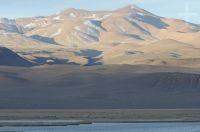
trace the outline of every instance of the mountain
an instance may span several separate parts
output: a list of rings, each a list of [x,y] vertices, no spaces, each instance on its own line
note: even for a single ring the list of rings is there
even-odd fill
[[[200,37],[200,25],[191,23],[186,23],[185,21],[171,18],[165,18],[149,12],[135,5],[131,5],[112,11],[90,11],[71,8],[49,16],[45,16],[25,18],[19,18],[12,20],[5,18],[0,19],[0,37],[1,43],[0,45],[5,46],[19,53],[23,56],[31,60],[41,64],[45,64],[48,62],[52,62],[55,64],[74,64],[85,65],[108,64],[140,64],[163,65],[175,66],[179,64],[186,67],[194,67],[200,65],[199,61],[193,62],[197,65],[193,65],[189,62],[193,60],[199,60],[198,56],[200,55],[198,51],[199,46],[198,41]],[[92,51],[95,55],[91,54]]]
[[[0,18],[0,108],[5,109],[38,109],[51,108],[55,109],[60,108],[82,108],[86,109],[91,108],[147,108],[151,109],[162,108],[200,108],[200,74],[199,70],[200,64],[200,25],[191,23],[186,23],[185,21],[171,18],[165,18],[149,12],[135,5],[131,5],[112,11],[90,11],[71,8],[49,16],[43,16],[12,19]]]
[[[178,41],[171,39],[164,39],[149,44],[145,44],[144,46],[137,45],[139,46],[125,45],[127,44],[116,46],[110,50],[104,52],[104,62],[107,64],[145,64],[154,65],[173,66],[194,67],[199,67],[200,65],[200,60],[198,57],[199,53],[199,49],[192,45]],[[118,56],[115,55],[118,54]],[[120,54],[117,53],[122,53]]]
[[[0,18],[0,29],[3,30],[7,31],[8,32],[13,32],[22,33],[18,27],[15,21],[16,20],[10,20],[6,18]]]
[[[0,65],[11,66],[18,66],[29,67],[35,65],[35,64],[21,57],[14,52],[9,49],[4,47],[0,47]]]
[[[89,11],[73,9],[68,9],[60,13],[50,16],[46,17],[34,18],[29,22],[25,19],[16,20],[16,23],[25,29],[25,34],[28,36],[40,35],[42,37],[46,37],[54,39],[58,43],[62,45],[72,46],[79,46],[84,44],[93,43],[106,43],[110,44],[117,43],[124,43],[147,41],[162,39],[167,39],[162,34],[156,32],[163,31],[179,33],[194,33],[200,31],[200,26],[193,24],[187,24],[183,21],[174,19],[163,18],[142,9],[134,5],[132,5],[116,10],[112,11],[102,12]],[[29,23],[22,23],[26,21]]]
[[[136,109],[157,109],[196,108],[200,108],[199,99],[200,101],[200,74],[199,69],[192,69],[176,67],[152,66],[148,66],[140,65],[136,66],[124,65],[117,65],[88,67],[64,65],[55,65],[51,66],[42,66],[31,68],[8,67],[0,68],[0,108],[3,109],[72,109],[76,108],[85,109],[127,109],[131,108]]]

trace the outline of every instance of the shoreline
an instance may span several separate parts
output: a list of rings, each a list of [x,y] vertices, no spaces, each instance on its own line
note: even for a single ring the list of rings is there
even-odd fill
[[[51,126],[68,126],[77,125],[75,126],[86,124],[92,124],[92,122],[82,121],[74,122],[70,122],[66,120],[66,122],[48,122],[51,120],[46,121],[42,121],[42,122],[38,120],[38,122],[30,122],[29,120],[21,122],[18,122],[21,120],[12,120],[12,122],[1,122],[0,124],[0,128],[3,127],[36,127]]]
[[[76,109],[50,110],[44,109],[46,110],[0,110],[0,126],[11,126],[9,127],[16,126],[58,126],[79,125],[83,124],[104,123],[196,123],[200,122],[200,109]],[[63,122],[63,120],[73,121],[74,120],[79,121],[77,122]],[[2,121],[13,121],[11,122],[4,122]],[[56,121],[58,122],[48,122],[50,121]],[[43,120],[45,122],[40,122]],[[34,122],[34,121],[38,121],[39,122]],[[59,122],[60,119],[61,122]],[[33,121],[33,123],[30,122]],[[25,121],[30,121],[28,122]]]
[[[165,123],[200,123],[200,121],[173,121],[175,120],[169,121],[171,120],[165,121],[151,121],[153,120],[145,121],[109,121],[93,122],[82,121],[80,122],[74,122],[58,123],[60,122],[56,123],[50,123],[42,122],[44,123],[39,122],[35,123],[14,123],[15,120],[13,120],[13,123],[0,123],[0,128],[3,127],[49,127],[54,126],[58,127],[67,126],[74,126],[85,125],[89,125],[102,123],[113,124],[111,123],[119,124],[117,123],[122,124],[145,124],[160,123],[158,124]]]

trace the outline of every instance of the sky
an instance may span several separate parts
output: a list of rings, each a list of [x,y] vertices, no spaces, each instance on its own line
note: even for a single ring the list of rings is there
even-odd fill
[[[68,8],[74,8],[92,10],[113,10],[127,5],[134,4],[142,8],[155,14],[160,16],[172,18],[176,18],[190,21],[191,22],[200,24],[200,1],[198,0],[0,0],[0,17],[14,18],[21,17],[40,16],[44,16],[54,14],[60,11],[64,10]],[[186,14],[186,11],[188,15],[184,15]]]

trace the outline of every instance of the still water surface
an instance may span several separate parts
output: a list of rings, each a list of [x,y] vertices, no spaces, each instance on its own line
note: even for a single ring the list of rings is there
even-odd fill
[[[72,126],[58,127],[53,127],[55,126],[49,127],[0,127],[0,132],[200,132],[200,123],[93,123],[95,124],[87,125]]]

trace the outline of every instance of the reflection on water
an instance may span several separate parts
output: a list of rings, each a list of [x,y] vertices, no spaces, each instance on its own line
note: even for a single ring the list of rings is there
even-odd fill
[[[71,126],[59,127],[53,127],[55,126],[49,127],[2,127],[0,128],[0,132],[200,132],[200,123],[94,123],[96,124],[88,125]]]

